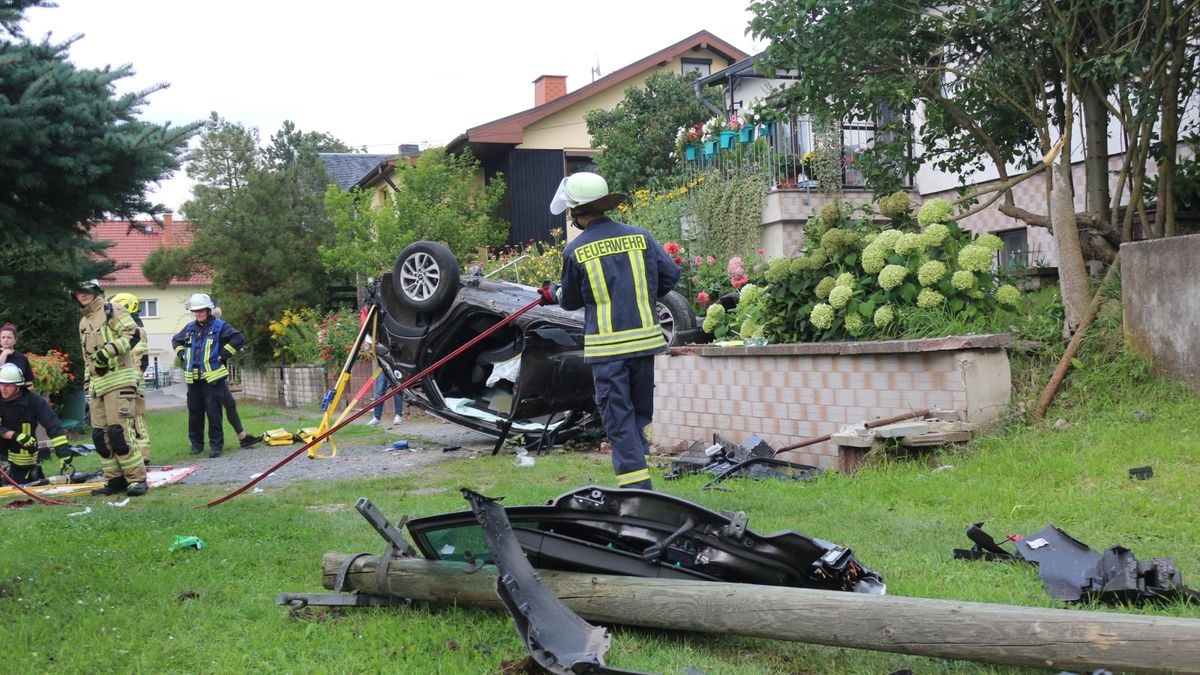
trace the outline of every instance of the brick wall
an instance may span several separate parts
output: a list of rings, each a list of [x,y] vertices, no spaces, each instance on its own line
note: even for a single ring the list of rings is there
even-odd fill
[[[1007,334],[903,341],[798,344],[740,348],[680,347],[656,358],[655,418],[652,427],[653,443],[667,449],[711,439],[714,432],[736,443],[755,433],[777,448],[833,432],[847,425],[925,408],[957,410],[971,422],[986,423],[996,418],[1008,405],[1011,394],[1011,376],[1006,352]],[[831,469],[839,466],[835,447],[826,442],[792,453],[786,458]]]

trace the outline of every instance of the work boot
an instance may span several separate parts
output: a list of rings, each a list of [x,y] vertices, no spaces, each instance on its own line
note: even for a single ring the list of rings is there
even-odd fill
[[[190,454],[194,455],[198,455],[202,453],[203,452],[203,448],[198,448],[194,447],[190,449]]]
[[[222,448],[214,448],[210,451],[209,456],[211,458],[219,458],[222,454]]]
[[[240,447],[244,448],[248,448],[262,441],[263,437],[260,435],[247,434],[245,437],[240,439]]]
[[[128,486],[125,493],[129,496],[140,496],[145,494],[148,489],[148,485],[146,481],[140,481],[132,484]]]
[[[92,490],[91,494],[97,496],[103,496],[117,494],[125,491],[129,486],[128,482],[124,476],[120,476],[110,480],[103,486]]]

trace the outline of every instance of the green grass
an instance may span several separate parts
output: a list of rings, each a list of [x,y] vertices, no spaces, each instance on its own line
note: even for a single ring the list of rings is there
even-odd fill
[[[389,479],[302,483],[239,497],[213,509],[196,508],[226,491],[218,487],[178,485],[152,491],[128,509],[107,508],[99,498],[77,498],[93,512],[72,518],[73,506],[0,510],[5,545],[0,548],[0,631],[6,672],[323,672],[492,673],[526,653],[509,617],[501,612],[433,605],[334,612],[314,609],[295,619],[273,602],[279,592],[320,592],[321,555],[326,552],[382,551],[382,541],[350,506],[360,496],[369,497],[389,518],[464,509],[457,487],[468,486],[512,504],[537,504],[582,484],[613,484],[607,455],[561,452],[519,469],[507,457],[460,459]],[[1051,607],[1032,567],[951,560],[951,548],[968,546],[964,526],[982,519],[992,534],[1030,533],[1052,522],[1097,550],[1120,543],[1142,558],[1175,557],[1186,582],[1200,587],[1200,506],[1193,497],[1200,464],[1194,449],[1200,422],[1200,400],[1171,385],[1155,381],[1119,359],[1106,369],[1093,345],[1048,419],[1064,418],[1064,428],[1011,425],[958,451],[904,460],[878,456],[855,476],[828,475],[810,483],[729,481],[727,491],[704,491],[702,477],[655,483],[660,489],[717,510],[745,510],[757,532],[791,529],[851,547],[863,563],[883,574],[892,595]],[[708,673],[884,673],[906,668],[922,673],[994,673],[1023,671],[998,666],[763,640],[615,627],[608,663],[618,667],[672,674],[691,666]],[[187,457],[183,412],[152,414],[155,457],[168,461]],[[319,414],[243,407],[249,428],[312,425]],[[1179,603],[1162,606],[1089,609],[1200,618],[1200,608]],[[197,535],[208,543],[204,550],[166,551],[177,535]],[[1133,482],[1126,471],[1141,464],[1154,466],[1154,479]],[[1128,383],[1132,393],[1098,393]],[[383,434],[354,424],[352,435]]]

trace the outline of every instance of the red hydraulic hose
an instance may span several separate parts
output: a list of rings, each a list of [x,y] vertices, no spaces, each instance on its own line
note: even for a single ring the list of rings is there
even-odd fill
[[[206,507],[216,506],[244,492],[304,452],[310,447],[324,440],[343,427],[372,409],[375,403],[381,403],[413,384],[422,380],[428,375],[469,348],[528,311],[541,304],[543,299],[539,298],[511,314],[449,354],[381,396],[352,415],[316,437],[255,478],[230,493],[204,505]]]
[[[0,469],[0,476],[6,482],[22,493],[40,503],[46,505],[63,505],[78,506],[80,505],[72,502],[52,500],[43,497],[28,490],[18,483],[6,472]]]

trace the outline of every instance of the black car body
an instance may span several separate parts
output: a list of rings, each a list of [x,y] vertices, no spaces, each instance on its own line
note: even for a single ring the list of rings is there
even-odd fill
[[[405,390],[405,400],[440,418],[494,436],[551,430],[560,441],[598,423],[590,368],[583,361],[584,311],[567,311],[555,305],[533,307]],[[486,278],[478,272],[461,276],[456,259],[447,248],[431,242],[414,242],[398,256],[393,272],[384,275],[378,286],[383,334],[376,351],[392,382],[413,377],[539,298],[536,287]],[[670,342],[697,333],[696,320],[688,302],[674,291],[659,302],[659,315]]]

